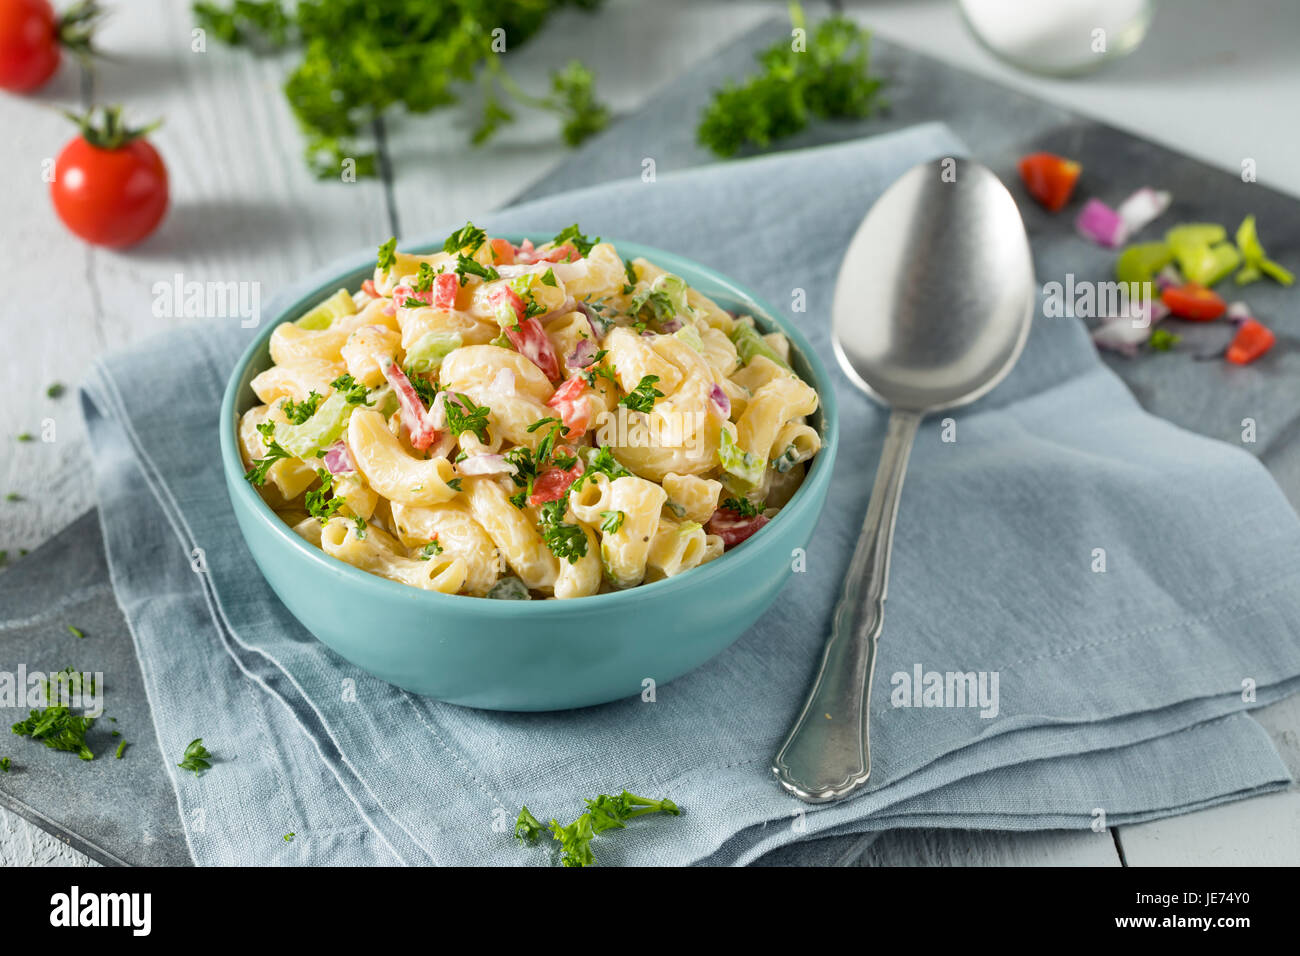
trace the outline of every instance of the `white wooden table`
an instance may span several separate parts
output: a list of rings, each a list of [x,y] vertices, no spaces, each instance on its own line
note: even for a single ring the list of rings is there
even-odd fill
[[[56,221],[40,172],[73,132],[53,107],[77,105],[82,93],[78,72],[69,65],[34,98],[0,97],[0,165],[7,173],[0,206],[4,245],[0,317],[8,344],[0,419],[0,481],[25,500],[1,503],[0,549],[32,549],[95,502],[73,389],[56,400],[45,396],[50,383],[77,384],[95,356],[188,320],[152,316],[152,286],[174,278],[262,283],[263,298],[308,269],[395,232],[411,234],[500,205],[565,157],[550,118],[526,116],[488,151],[464,148],[469,120],[456,110],[386,124],[389,178],[345,184],[314,182],[300,161],[300,137],[279,89],[285,64],[212,45],[204,53],[191,52],[189,3],[180,0],[115,2],[101,44],[118,58],[100,65],[96,82],[99,102],[126,102],[134,119],[167,118],[154,139],[170,168],[173,208],[158,234],[123,254],[85,247]],[[1300,100],[1300,60],[1294,56],[1294,30],[1277,30],[1278,21],[1297,22],[1289,0],[1253,4],[1249,17],[1209,0],[1190,0],[1164,12],[1144,50],[1088,81],[1045,81],[1017,73],[990,58],[963,29],[949,0],[846,3],[848,11],[884,35],[1234,170],[1244,155],[1269,166],[1271,183],[1300,195],[1300,128],[1281,120],[1277,105]],[[1300,790],[1286,792],[1104,834],[1047,832],[1031,834],[901,831],[863,842],[845,862],[865,864],[1035,864],[1102,865],[1300,863]],[[509,64],[524,86],[544,86],[547,69],[578,52],[597,72],[601,96],[619,112],[635,108],[665,82],[765,17],[784,14],[784,3],[670,0],[611,0],[595,17],[566,11]],[[0,865],[92,863],[25,821],[0,809]],[[1260,712],[1294,774],[1300,774],[1300,698]],[[46,419],[54,422],[54,442],[16,443],[20,432],[39,434]],[[830,4],[807,0],[809,15],[824,13]]]

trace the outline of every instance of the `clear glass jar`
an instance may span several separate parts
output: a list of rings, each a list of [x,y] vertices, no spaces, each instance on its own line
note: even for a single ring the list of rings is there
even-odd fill
[[[1075,75],[1089,72],[1136,49],[1145,37],[1154,13],[1154,0],[958,0],[958,5],[970,29],[981,43],[1002,59],[1022,69],[1048,75]]]

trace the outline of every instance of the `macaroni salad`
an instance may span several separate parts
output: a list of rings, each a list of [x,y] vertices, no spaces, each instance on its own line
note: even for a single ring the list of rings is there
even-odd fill
[[[432,255],[397,253],[393,239],[380,247],[376,271],[355,294],[343,288],[295,321],[277,326],[269,341],[273,365],[251,381],[260,403],[243,414],[237,426],[248,479],[280,517],[313,546],[362,570],[411,586],[448,593],[512,599],[581,597],[671,577],[714,559],[758,531],[797,489],[821,439],[805,420],[818,408],[818,394],[791,370],[786,337],[758,332],[749,316],[735,316],[646,259],[623,261],[611,244],[585,237],[574,224],[543,245],[514,245],[467,224]]]

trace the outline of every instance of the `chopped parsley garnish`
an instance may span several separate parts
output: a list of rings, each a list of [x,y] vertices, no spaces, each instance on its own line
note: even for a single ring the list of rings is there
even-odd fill
[[[601,531],[607,534],[615,534],[621,527],[626,517],[624,512],[620,510],[604,510],[599,513],[603,520],[600,526]]]
[[[303,401],[295,403],[291,398],[285,398],[280,405],[290,423],[297,425],[304,424],[314,414],[323,398],[313,389]]]
[[[756,504],[746,497],[736,498],[729,497],[723,501],[722,506],[725,509],[730,510],[742,517],[752,517],[760,514],[761,510]]]
[[[34,436],[30,433],[24,432],[16,435],[16,440],[20,442],[30,442],[34,441]]]
[[[542,274],[540,278],[541,283],[550,287],[557,287],[557,280],[554,274],[553,269],[548,267],[545,273]]]
[[[423,293],[431,290],[434,279],[437,274],[428,262],[421,262],[418,271],[416,279],[412,286],[412,291]]]
[[[421,400],[426,409],[431,408],[437,394],[437,388],[427,378],[409,368],[403,371],[406,375],[417,395]]]
[[[396,265],[396,257],[395,253],[396,245],[396,239],[393,237],[378,247],[377,266],[381,271],[386,272],[390,271]]]
[[[40,741],[50,749],[77,753],[82,760],[94,760],[94,755],[85,740],[86,732],[96,723],[94,718],[76,715],[66,706],[50,706],[40,710],[31,710],[29,719],[12,724],[12,733]],[[46,699],[51,699],[47,692]]]
[[[127,742],[123,739],[119,744],[116,751],[115,758],[121,760],[127,747]]]
[[[332,492],[333,475],[325,469],[318,469],[317,473],[321,483],[319,487],[306,493],[304,500],[308,513],[323,524],[336,514],[345,503],[345,499],[338,497],[325,497]]]
[[[647,289],[632,297],[628,307],[629,314],[664,322],[676,317],[676,309],[668,292],[663,289]],[[638,323],[639,330],[644,328],[644,323]]]
[[[589,239],[580,231],[579,226],[575,223],[566,228],[554,237],[552,242],[555,247],[561,246],[567,242],[572,244],[577,250],[581,257],[586,257],[594,245],[600,242],[600,238]]]
[[[632,260],[624,258],[623,262],[627,281],[623,291],[625,295],[631,293],[638,280]]]
[[[359,540],[364,540],[366,537],[367,522],[362,516],[355,516],[353,520],[354,520],[356,531],[356,535]]]
[[[6,500],[12,502],[16,502],[24,500],[22,495],[17,492],[10,492],[6,494]]]
[[[193,772],[197,775],[201,772],[211,768],[210,760],[212,755],[203,745],[202,738],[197,738],[188,745],[184,752],[182,762],[176,765],[182,769]]]
[[[559,500],[547,502],[541,506],[538,528],[546,545],[558,559],[567,559],[571,564],[587,554],[587,539],[585,531],[578,525],[568,523],[563,520],[567,510],[569,496],[567,492]]]
[[[485,231],[474,226],[472,222],[467,222],[465,226],[450,235],[444,242],[443,251],[449,254],[455,254],[467,250],[471,256],[486,240],[487,236]]]
[[[443,553],[444,549],[435,538],[422,547],[418,553],[419,560],[429,560],[435,556]]]
[[[519,510],[523,510],[529,493],[527,487],[507,497],[514,507]]]
[[[346,402],[351,405],[371,405],[367,400],[369,390],[365,385],[359,382],[349,373],[345,373],[330,383],[331,388],[343,393]]]
[[[54,399],[61,397],[65,391],[65,386],[61,383],[55,382],[48,387],[46,391],[47,397]]]
[[[653,409],[656,399],[665,395],[653,386],[659,381],[659,376],[651,375],[645,375],[631,392],[620,400],[619,404],[632,410],[647,413]]]
[[[67,630],[75,637],[79,639],[85,639],[85,633],[73,625],[67,625]]]
[[[0,758],[0,771],[6,773],[10,772],[12,763],[10,757]]]
[[[445,402],[444,407],[448,428],[452,435],[458,437],[465,432],[471,432],[485,445],[488,441],[488,423],[489,407],[475,404],[466,394],[457,392]]]
[[[460,254],[457,260],[455,274],[459,277],[460,285],[463,286],[467,283],[469,275],[476,275],[487,281],[499,279],[500,275],[494,267],[482,264],[466,255]]]
[[[612,367],[599,364],[609,352],[605,349],[599,349],[586,368],[586,371],[582,373],[590,388],[595,388],[595,380],[597,376],[605,378],[613,384],[617,384],[616,373]]]
[[[506,452],[504,456],[505,460],[515,466],[516,472],[512,477],[516,485],[522,487],[528,487],[539,471],[531,449],[524,445],[519,445]]]
[[[633,474],[615,458],[608,446],[601,446],[586,456],[586,466],[585,470],[574,483],[573,488],[580,488],[585,479],[591,475],[598,473],[603,473],[612,480],[621,477],[631,476]]]
[[[267,439],[266,444],[267,456],[254,461],[252,466],[245,474],[244,478],[257,487],[263,485],[270,467],[280,460],[294,457],[274,440],[274,423],[266,422],[257,426],[259,432]]]
[[[446,483],[449,488],[458,493],[463,491],[462,484],[462,478],[458,477],[448,480]]]
[[[1150,348],[1157,351],[1168,351],[1173,349],[1181,340],[1182,336],[1171,332],[1166,329],[1160,328],[1156,328],[1152,332],[1148,341]]]
[[[581,867],[598,863],[591,849],[591,843],[598,834],[609,830],[626,828],[628,821],[635,817],[655,813],[677,816],[681,811],[673,801],[667,799],[655,800],[637,796],[625,790],[619,796],[601,794],[594,799],[584,801],[586,808],[573,823],[563,826],[553,818],[548,826],[554,840],[559,843],[562,851],[561,864],[567,867]],[[516,839],[533,844],[545,829],[525,805],[518,816],[514,832]]]

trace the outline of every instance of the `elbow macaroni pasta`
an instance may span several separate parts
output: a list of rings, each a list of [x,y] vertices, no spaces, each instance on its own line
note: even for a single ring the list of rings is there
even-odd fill
[[[368,573],[420,589],[490,598],[578,598],[670,578],[715,559],[757,531],[797,490],[822,438],[807,420],[818,408],[817,393],[788,368],[790,345],[780,333],[759,334],[748,316],[734,316],[675,276],[643,259],[625,263],[611,243],[587,241],[574,227],[539,247],[489,238],[469,223],[433,255],[398,253],[387,243],[372,277],[356,292],[338,291],[294,323],[277,326],[270,338],[271,365],[251,382],[260,403],[241,416],[237,435],[249,478],[271,507],[307,544]]]

